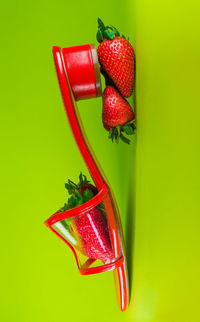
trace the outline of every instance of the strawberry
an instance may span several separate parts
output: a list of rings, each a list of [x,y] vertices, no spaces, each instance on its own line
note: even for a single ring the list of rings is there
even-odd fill
[[[116,141],[118,144],[119,138],[124,142],[129,144],[130,140],[125,137],[123,133],[131,136],[134,132],[135,126],[133,121],[135,117],[132,109],[130,105],[120,94],[115,88],[111,86],[107,86],[103,93],[103,106],[102,119],[104,127],[109,133],[109,138]]]
[[[85,252],[88,257],[101,260],[105,263],[108,263],[112,261],[113,257],[110,240],[106,219],[101,209],[93,208],[85,213],[74,218],[74,222],[76,229],[79,233],[82,239]]]
[[[98,26],[97,39],[100,44],[97,50],[99,60],[102,68],[114,82],[118,89],[124,97],[130,97],[133,91],[134,79],[134,49],[130,43],[123,34],[121,37],[117,29],[111,25],[105,26],[102,21],[98,17]]]
[[[112,250],[108,228],[107,219],[106,219],[104,206],[105,205],[101,204],[87,211],[83,214],[71,218],[71,225],[66,229],[70,229],[72,234],[78,242],[76,246],[77,249],[90,258],[94,259],[98,259],[106,263],[112,262],[113,257]],[[65,186],[71,196],[68,200],[68,204],[65,204],[61,211],[64,211],[75,207],[84,203],[94,197],[94,195],[98,192],[97,188],[90,183],[85,176],[81,173],[79,177],[79,182],[80,183],[76,184],[69,179]],[[66,227],[66,222],[62,220],[62,224]]]

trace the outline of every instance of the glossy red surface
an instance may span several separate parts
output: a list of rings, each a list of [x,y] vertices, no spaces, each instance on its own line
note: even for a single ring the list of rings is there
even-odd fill
[[[62,49],[62,53],[64,62],[71,87],[76,100],[86,99],[89,98],[96,97],[97,95],[95,76],[93,63],[91,50],[90,45],[82,45],[80,46],[70,47]]]
[[[64,103],[69,122],[75,139],[83,158],[98,189],[99,193],[91,200],[83,205],[60,214],[56,213],[46,221],[46,225],[71,248],[75,256],[77,264],[81,274],[93,274],[103,272],[114,269],[115,274],[118,285],[117,289],[119,290],[119,306],[122,311],[127,309],[129,300],[128,281],[126,263],[123,254],[121,255],[120,240],[119,240],[121,232],[117,227],[116,216],[115,217],[114,205],[109,193],[109,187],[105,187],[105,184],[101,172],[98,168],[81,129],[80,124],[76,110],[76,106],[74,97],[73,88],[77,91],[77,96],[82,97],[75,83],[77,75],[69,76],[70,72],[69,69],[72,68],[74,73],[78,73],[77,67],[73,69],[73,61],[70,57],[70,63],[67,67],[63,65],[63,62],[70,56],[67,49],[64,50],[65,60],[62,56],[60,47],[53,47],[54,58],[57,74]],[[76,253],[72,246],[52,228],[52,224],[61,219],[61,220],[76,213],[77,215],[77,210],[84,211],[85,207],[90,207],[94,202],[95,197],[97,197],[96,202],[102,198],[104,193],[104,202],[109,222],[111,240],[114,253],[116,260],[114,263],[106,264],[102,266],[89,268],[89,265],[94,261],[87,261],[83,269],[80,268]],[[87,59],[91,60],[83,67],[90,70],[93,63],[92,58],[88,52]],[[92,87],[85,87],[87,93],[93,97],[94,92],[94,88]],[[93,75],[90,75],[90,84],[94,81]],[[83,82],[85,77],[84,72],[81,76]],[[71,89],[70,78],[74,85]],[[85,50],[87,47],[89,52],[90,50],[89,45],[86,45]]]
[[[104,183],[100,174],[96,166],[94,159],[93,159],[89,150],[86,145],[85,139],[82,135],[78,121],[74,110],[73,103],[74,98],[72,97],[73,93],[70,93],[70,89],[68,83],[62,61],[61,52],[59,47],[54,46],[53,49],[54,59],[57,73],[61,91],[66,111],[71,128],[76,142],[82,155],[84,160],[88,167],[92,177],[99,191],[104,184]]]

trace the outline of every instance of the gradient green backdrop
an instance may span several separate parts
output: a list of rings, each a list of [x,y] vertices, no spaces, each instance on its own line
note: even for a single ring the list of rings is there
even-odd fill
[[[198,268],[199,230],[199,70],[198,64],[200,51],[197,9],[192,2],[148,0],[123,1],[103,0],[99,3],[92,1],[30,1],[20,0],[1,3],[1,168],[2,172],[1,181],[1,264],[0,268],[1,284],[0,320],[4,322],[111,321],[195,322],[200,320],[199,311],[199,272]],[[116,305],[112,272],[91,276],[79,276],[73,256],[66,246],[44,226],[43,222],[62,205],[66,198],[64,183],[68,177],[75,180],[80,170],[87,172],[72,138],[65,114],[52,59],[52,44],[64,47],[95,42],[97,16],[119,28],[125,35],[129,35],[136,51],[137,71],[136,97],[137,125],[137,136],[131,146],[113,145],[101,125],[101,98],[80,102],[79,107],[89,140],[112,186],[120,209],[126,244],[131,288],[131,299],[128,311],[121,314]]]

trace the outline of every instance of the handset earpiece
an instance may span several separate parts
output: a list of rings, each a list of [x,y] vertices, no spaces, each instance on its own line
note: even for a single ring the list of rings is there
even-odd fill
[[[102,95],[101,79],[100,75],[100,71],[97,53],[96,47],[93,43],[92,45],[86,44],[88,45],[83,45],[65,48],[61,49],[61,55],[63,60],[63,64],[65,67],[74,96],[76,101],[81,100],[98,97]]]
[[[101,95],[101,82],[99,64],[95,45],[84,45],[66,48],[53,47],[53,52],[55,65],[65,108],[70,126],[76,142],[82,156],[87,166],[98,192],[93,198],[79,206],[64,210],[60,209],[46,221],[46,225],[60,238],[70,247],[74,254],[80,273],[84,275],[100,273],[113,270],[119,307],[121,311],[127,310],[129,301],[129,292],[128,275],[122,229],[117,205],[110,186],[103,173],[88,142],[78,111],[76,101],[86,99],[97,97]],[[73,228],[73,224],[85,217],[90,219],[90,233],[86,232],[86,237],[80,230],[78,236]],[[100,242],[101,247],[95,244],[94,234]],[[77,226],[80,228],[89,227],[84,220],[84,224]],[[95,220],[91,222],[92,215],[96,216]],[[103,262],[99,265],[97,259],[99,259]],[[81,261],[82,255],[86,255]],[[96,254],[93,256],[94,249]],[[97,226],[93,225],[95,222]],[[80,241],[82,242],[80,247]]]

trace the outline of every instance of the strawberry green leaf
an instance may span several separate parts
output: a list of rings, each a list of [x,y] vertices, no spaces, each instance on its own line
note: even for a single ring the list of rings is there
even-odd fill
[[[113,143],[114,142],[118,144],[120,139],[125,143],[130,144],[130,140],[129,139],[125,137],[123,133],[125,133],[127,135],[133,135],[135,132],[136,127],[135,124],[135,120],[128,123],[127,123],[123,125],[119,125],[110,129],[108,138],[111,139]]]
[[[117,135],[119,136],[121,132],[121,125],[119,125],[116,127]]]
[[[75,189],[75,194],[76,204],[77,206],[83,204],[83,198],[81,194],[76,190]]]
[[[105,40],[111,40],[115,38],[116,36],[120,36],[119,31],[114,27],[112,25],[106,26],[104,24],[100,18],[98,18],[98,29],[96,37],[98,42],[100,43]]]
[[[60,209],[60,212],[63,212],[69,209],[68,203],[67,205],[65,202],[64,206]]]
[[[120,136],[120,138],[124,143],[129,144],[130,144],[130,140],[128,139],[121,133]]]
[[[68,178],[68,183],[72,185],[72,186],[76,188],[77,186],[74,182],[69,179]]]
[[[133,128],[130,124],[125,124],[127,125],[122,126],[122,131],[126,133],[128,135],[132,135],[134,133],[134,129]]]
[[[65,187],[68,191],[69,194],[72,194],[73,193],[76,188],[77,190],[77,186],[73,181],[69,180],[68,179],[68,183],[65,183]]]
[[[84,202],[86,202],[93,198],[94,196],[94,194],[91,190],[87,189],[86,189],[83,194],[83,198]]]
[[[84,181],[83,178],[82,172],[80,172],[79,178],[79,182],[78,186],[83,184]]]
[[[107,39],[113,39],[115,37],[115,33],[113,31],[105,30],[104,34],[107,35]]]
[[[114,128],[114,138],[116,143],[118,144],[119,142],[120,131],[120,127],[118,126]]]
[[[76,186],[76,190],[80,189],[82,187],[91,181],[87,180],[86,176],[82,174],[82,171],[79,176],[79,182]]]
[[[101,30],[98,30],[96,37],[98,42],[101,43],[103,40],[103,36]]]
[[[68,199],[68,202],[64,204],[64,205],[60,210],[60,212],[64,212],[65,211],[76,207],[81,205],[89,200],[94,197],[96,188],[92,185],[91,185],[89,180],[87,180],[86,176],[81,173],[83,172],[80,172],[78,185],[77,183],[76,185],[73,181],[69,180],[68,181],[65,185],[66,189],[67,189],[70,196]],[[84,188],[88,183],[90,187],[90,188]],[[93,190],[92,188],[94,188],[94,192]]]
[[[109,136],[108,136],[112,141],[113,143],[114,132],[114,128],[111,128],[109,132]]]
[[[115,131],[115,135],[114,139],[117,144],[119,143],[119,136],[117,131]]]
[[[105,26],[101,19],[99,17],[98,19],[97,22],[98,20],[98,25],[99,29],[104,30],[105,30]]]
[[[69,194],[72,194],[74,190],[74,187],[69,183],[65,183],[65,187],[68,191]]]
[[[113,132],[114,135],[113,136],[115,140],[118,134],[117,128],[115,128],[114,127]]]
[[[120,36],[120,34],[118,30],[112,25],[107,26],[109,27],[110,26],[115,32],[115,36]]]
[[[71,208],[75,207],[77,202],[76,203],[76,199],[75,196],[70,196],[72,197],[68,198],[68,206]]]

